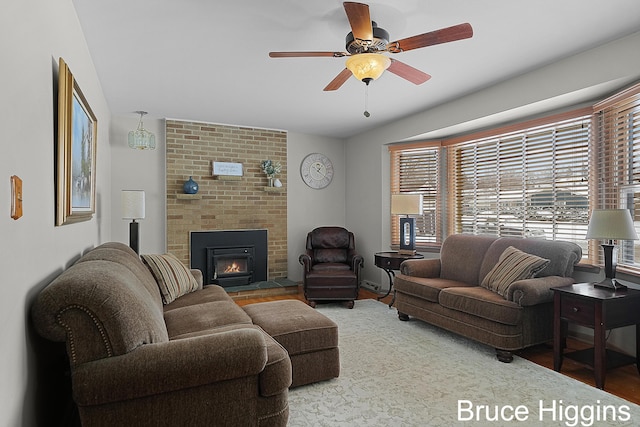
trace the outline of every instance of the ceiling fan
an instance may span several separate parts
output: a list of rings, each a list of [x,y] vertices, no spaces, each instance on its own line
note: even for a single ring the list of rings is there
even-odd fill
[[[378,27],[376,22],[371,21],[368,5],[355,2],[344,2],[343,5],[352,30],[346,37],[346,52],[301,51],[297,52],[270,52],[269,56],[273,58],[312,57],[348,57],[346,61],[346,68],[341,72],[325,87],[323,91],[333,91],[339,89],[348,79],[352,74],[367,85],[372,81],[378,78],[386,70],[417,85],[426,82],[431,76],[407,64],[384,55],[385,52],[396,54],[402,52],[473,37],[473,29],[469,23],[465,23],[390,42],[388,32],[382,28]]]

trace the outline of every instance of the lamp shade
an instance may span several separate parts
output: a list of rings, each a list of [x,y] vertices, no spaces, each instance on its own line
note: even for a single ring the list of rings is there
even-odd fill
[[[423,204],[423,198],[422,194],[393,194],[391,197],[391,214],[410,215],[421,215],[423,212],[422,208]]]
[[[364,81],[366,79],[375,80],[380,77],[385,70],[391,65],[391,59],[384,55],[375,53],[363,53],[361,54],[356,54],[349,57],[346,61],[346,66],[358,80]]]
[[[589,239],[629,240],[637,240],[638,238],[629,209],[595,209],[592,213],[588,226],[586,238]]]
[[[122,190],[121,194],[122,208],[122,219],[145,219],[145,192],[142,190]]]

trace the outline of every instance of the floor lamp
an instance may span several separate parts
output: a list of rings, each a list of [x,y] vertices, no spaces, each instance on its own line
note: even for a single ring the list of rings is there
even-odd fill
[[[415,218],[410,218],[409,215],[422,215],[423,198],[421,194],[395,194],[391,196],[391,213],[395,215],[407,215],[400,218],[400,248],[399,253],[407,255],[411,255],[415,254],[415,238],[416,234],[415,227]]]
[[[615,277],[616,273],[617,256],[614,258],[616,248],[613,244],[613,240],[637,240],[638,238],[629,209],[595,209],[592,213],[588,226],[586,239],[602,239],[608,242],[601,245],[603,249],[605,266],[605,280],[594,284],[595,287],[617,290],[622,290],[628,287],[616,281]]]
[[[122,206],[122,219],[132,219],[129,228],[129,233],[130,237],[129,244],[134,251],[139,254],[139,224],[136,220],[145,218],[145,194],[143,190],[122,190],[121,196]]]

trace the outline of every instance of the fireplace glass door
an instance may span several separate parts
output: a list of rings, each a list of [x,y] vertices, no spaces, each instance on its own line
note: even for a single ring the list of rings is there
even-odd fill
[[[207,248],[208,267],[207,271],[209,282],[223,286],[236,286],[248,284],[253,282],[254,258],[254,247],[224,247],[222,248]]]

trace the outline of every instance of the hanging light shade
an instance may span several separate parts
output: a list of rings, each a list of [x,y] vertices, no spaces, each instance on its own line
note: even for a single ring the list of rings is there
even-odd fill
[[[137,129],[128,133],[128,144],[130,148],[134,149],[145,150],[150,149],[152,150],[156,148],[155,137],[153,133],[148,131],[144,129],[142,117],[148,112],[140,111],[136,111],[136,113],[140,114],[140,120]]]
[[[391,65],[391,59],[384,55],[375,53],[363,53],[350,56],[346,61],[346,66],[357,79],[367,83],[380,77],[385,70]]]

